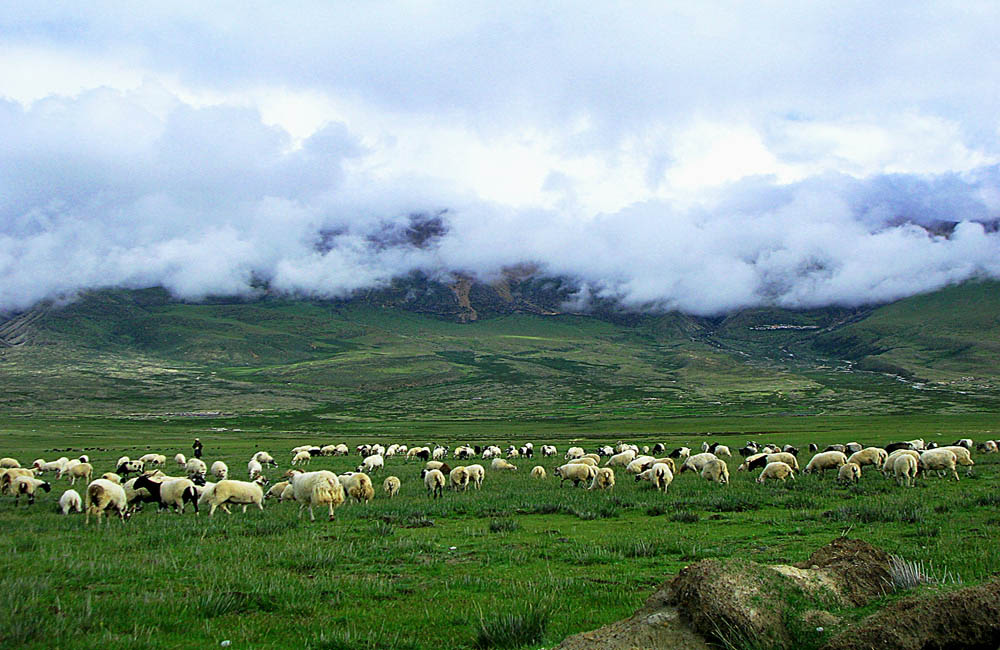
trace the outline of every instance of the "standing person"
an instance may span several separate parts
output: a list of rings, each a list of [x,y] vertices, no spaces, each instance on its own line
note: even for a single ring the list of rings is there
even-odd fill
[[[200,459],[202,457],[202,453],[203,445],[199,439],[195,438],[192,448],[193,448],[195,457]]]

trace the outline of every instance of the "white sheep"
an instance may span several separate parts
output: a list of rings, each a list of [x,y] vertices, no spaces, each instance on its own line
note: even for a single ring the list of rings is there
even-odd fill
[[[558,467],[554,471],[554,475],[560,478],[560,488],[565,481],[570,480],[577,486],[582,482],[591,481],[596,474],[597,468],[589,465],[576,463],[571,462]]]
[[[713,453],[717,456],[721,458],[732,458],[732,453],[728,446],[722,445],[717,445]]]
[[[307,472],[296,475],[291,482],[294,500],[300,503],[299,515],[301,519],[303,509],[308,506],[311,521],[315,521],[313,506],[328,505],[329,511],[329,521],[334,519],[334,509],[345,501],[345,491],[338,478],[333,472],[322,470],[313,472]]]
[[[295,453],[291,461],[291,465],[308,465],[311,461],[312,456],[308,450],[302,450]]]
[[[481,489],[483,481],[485,477],[485,468],[479,464],[473,464],[466,467],[470,477],[470,481],[477,489]]]
[[[463,491],[467,490],[470,480],[470,479],[466,466],[457,466],[449,472],[449,482],[452,489],[456,491]]]
[[[367,473],[373,473],[384,468],[384,456],[377,454],[364,458],[362,462],[355,471]]]
[[[400,492],[401,482],[399,478],[395,476],[388,476],[383,482],[383,489],[390,499]]]
[[[637,457],[637,452],[632,449],[625,449],[625,450],[612,456],[605,462],[605,466],[626,466]]]
[[[41,474],[51,472],[61,473],[68,461],[66,458],[61,458],[55,461],[49,461],[47,462],[42,459],[38,459],[34,461],[33,466],[37,474]]]
[[[837,482],[845,484],[851,484],[856,483],[860,480],[861,474],[861,466],[858,464],[849,460],[849,461],[840,467],[838,471]]]
[[[544,466],[537,465],[532,468],[530,475],[532,478],[541,479],[545,479],[547,475]]]
[[[915,478],[918,471],[918,461],[913,455],[905,454],[900,454],[892,462],[892,471],[899,485],[906,485],[913,488]]]
[[[670,466],[665,463],[655,463],[651,469],[653,474],[652,481],[655,487],[662,492],[666,492],[673,479],[673,472]]]
[[[582,457],[585,453],[584,449],[577,447],[570,447],[565,454],[564,459],[573,459]]]
[[[211,474],[218,480],[226,480],[228,477],[228,466],[222,460],[216,460],[211,466]]]
[[[178,466],[182,467],[186,467],[187,461],[186,456],[182,453],[177,453],[174,457],[174,461]]]
[[[60,497],[58,504],[59,511],[64,515],[68,515],[70,511],[75,509],[76,513],[81,513],[83,510],[82,499],[79,493],[73,489],[67,489]]]
[[[706,465],[713,461],[719,460],[715,455],[709,452],[704,452],[687,457],[678,473],[683,473],[686,471],[692,471],[700,474]]]
[[[103,474],[99,477],[108,480],[116,484],[122,485],[121,477],[117,474],[113,472],[107,472]]]
[[[494,458],[491,462],[491,469],[496,470],[503,470],[516,471],[517,467],[506,460],[502,458]]]
[[[785,482],[786,478],[790,478],[795,479],[793,468],[787,463],[780,461],[776,461],[767,464],[763,469],[761,473],[756,480],[757,483],[763,484],[767,479],[778,480]]]
[[[888,456],[887,452],[883,449],[875,447],[868,447],[855,452],[847,459],[847,463],[854,463],[861,467],[871,465],[880,470]]]
[[[30,468],[3,468],[3,473],[0,477],[0,493],[5,494],[9,493],[12,485],[13,481],[20,477],[34,477],[34,470]]]
[[[819,472],[821,478],[826,470],[837,470],[847,462],[847,456],[843,452],[837,451],[819,452],[812,457],[804,470],[804,473],[810,473]]]
[[[149,475],[141,475],[132,484],[133,490],[146,489],[159,504],[160,511],[173,506],[178,514],[182,514],[186,503],[192,503],[196,514],[198,513],[198,502],[200,497],[193,481],[187,478],[170,477],[154,478]]]
[[[939,449],[944,449],[949,450],[956,454],[956,461],[958,465],[967,467],[967,476],[971,476],[973,471],[972,468],[975,464],[971,457],[971,452],[967,447],[959,445],[955,445],[953,446],[949,446],[939,447]]]
[[[139,460],[143,462],[146,465],[155,465],[159,466],[166,463],[166,456],[161,454],[150,453],[142,456]]]
[[[374,497],[374,488],[370,478],[366,473],[357,472],[347,474],[340,477],[341,482],[348,496],[359,503],[369,503]]]
[[[123,457],[125,460],[119,459],[120,462],[117,464],[115,472],[126,477],[129,474],[133,474],[142,473],[145,464],[140,460],[137,459],[133,460],[128,459],[128,457]],[[75,462],[71,460],[67,465],[67,472],[71,469]]]
[[[203,492],[199,500],[200,505],[208,504],[210,508],[210,516],[214,515],[215,510],[220,506],[229,514],[228,504],[242,505],[244,513],[248,505],[256,505],[263,512],[263,490],[260,484],[256,482],[246,482],[227,479],[219,482]]]
[[[123,523],[126,517],[127,500],[123,486],[118,485],[104,479],[96,479],[89,484],[85,495],[86,521],[87,525],[92,514],[96,516],[99,524],[101,524],[104,511],[109,509],[117,513]]]
[[[588,489],[591,490],[597,489],[606,490],[613,490],[615,483],[615,475],[613,469],[609,467],[604,467],[596,469],[590,485]]]
[[[255,460],[262,465],[269,465],[273,467],[278,467],[278,465],[274,458],[266,451],[261,450],[255,453],[252,457],[253,460]]]
[[[445,478],[442,472],[436,469],[426,470],[422,471],[424,483],[429,495],[433,498],[437,498],[443,496],[443,492],[445,484]]]
[[[651,468],[655,461],[655,460],[652,456],[642,455],[637,457],[626,465],[626,473],[637,474],[647,469]]]
[[[51,486],[47,481],[30,476],[18,476],[13,481],[10,489],[15,496],[15,502],[18,502],[21,495],[23,494],[27,496],[29,505],[33,504],[35,499],[35,493],[39,488],[46,492],[51,491]]]
[[[72,466],[65,472],[69,475],[71,485],[75,485],[75,481],[78,479],[83,479],[88,483],[90,482],[93,472],[93,466],[89,463],[79,463]],[[63,474],[60,474],[60,478],[62,478]]]
[[[272,485],[265,494],[265,500],[273,498],[281,500],[280,499],[285,489],[290,486],[290,481],[281,481]]]
[[[18,460],[10,457],[0,458],[0,468],[14,469],[15,468],[21,468],[21,465]]]
[[[716,458],[705,463],[700,473],[701,477],[706,480],[724,485],[729,483],[729,474],[728,467],[725,462],[720,459]]]
[[[260,462],[252,458],[247,464],[249,477],[251,481],[257,478],[262,475],[263,468]]]
[[[540,449],[541,452],[544,457],[549,457],[553,456],[557,454],[557,448],[552,445],[542,445]]]
[[[208,471],[207,465],[200,459],[196,458],[189,458],[185,468],[186,473],[189,479],[195,479],[204,480]]]
[[[957,460],[957,455],[952,450],[941,448],[925,451],[921,454],[919,465],[925,473],[928,471],[936,471],[939,477],[944,476],[949,470],[956,481],[960,480],[956,470]]]

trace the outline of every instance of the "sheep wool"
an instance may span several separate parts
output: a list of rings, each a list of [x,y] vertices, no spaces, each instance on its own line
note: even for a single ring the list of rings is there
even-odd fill
[[[71,510],[75,510],[77,513],[81,513],[83,509],[82,499],[79,493],[73,489],[67,489],[60,497],[58,504],[59,511],[64,515],[68,515]]]
[[[856,483],[860,480],[861,474],[861,466],[854,462],[849,461],[839,468],[838,473],[837,482],[845,484],[851,484]]]
[[[86,513],[85,523],[89,524],[90,516],[95,515],[100,526],[102,522],[102,515],[107,509],[117,513],[124,524],[126,513],[127,502],[124,487],[103,479],[96,479],[89,484],[86,493],[85,501]]]
[[[402,484],[397,476],[388,476],[383,482],[383,489],[390,499],[391,498],[397,495]]]
[[[336,475],[328,471],[322,470],[314,472],[307,472],[299,474],[292,479],[291,484],[294,500],[300,503],[299,514],[301,518],[304,507],[309,507],[310,521],[315,521],[312,507],[320,505],[328,505],[329,519],[333,520],[335,516],[334,510],[345,501],[344,489]]]
[[[547,475],[544,467],[539,465],[532,468],[530,475],[532,478],[541,479],[545,479]]]
[[[446,481],[442,472],[437,469],[426,470],[426,468],[423,472],[423,480],[429,496],[436,498],[443,496],[443,492]]]

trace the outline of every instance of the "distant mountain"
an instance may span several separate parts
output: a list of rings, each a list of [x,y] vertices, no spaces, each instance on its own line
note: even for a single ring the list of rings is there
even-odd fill
[[[492,419],[508,417],[568,418],[643,418],[690,414],[997,411],[1000,399],[1000,282],[973,282],[882,306],[794,311],[771,308],[752,309],[717,318],[629,312],[612,303],[591,305],[585,314],[568,309],[578,288],[566,280],[537,278],[531,268],[513,269],[491,283],[457,275],[442,281],[418,273],[343,301],[298,300],[263,292],[255,299],[215,299],[196,304],[174,301],[163,289],[94,291],[67,305],[46,305],[0,321],[0,406],[9,412],[155,413],[200,411],[299,413],[350,419]]]

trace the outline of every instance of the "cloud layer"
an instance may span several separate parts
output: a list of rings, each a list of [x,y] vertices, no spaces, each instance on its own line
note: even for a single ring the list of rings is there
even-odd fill
[[[494,275],[505,267],[529,261],[543,273],[572,276],[585,294],[613,297],[632,307],[712,314],[763,303],[795,307],[887,301],[974,277],[1000,277],[1000,150],[995,113],[1000,46],[987,27],[1000,17],[991,4],[916,3],[891,12],[843,3],[824,7],[777,3],[720,5],[706,10],[660,2],[586,12],[571,4],[445,5],[375,2],[359,7],[307,2],[282,10],[230,6],[194,11],[163,3],[134,17],[112,2],[71,10],[45,3],[17,4],[0,19],[5,42],[0,72],[0,140],[0,310],[10,311],[93,287],[162,285],[181,298],[247,293],[263,277],[278,291],[340,297],[414,270]],[[411,215],[442,213],[443,232],[420,247],[388,235],[409,225]]]

